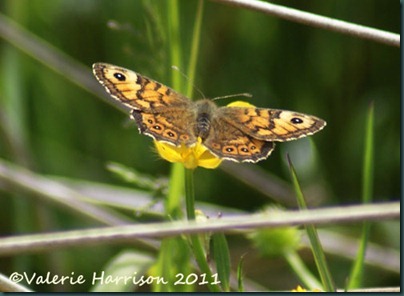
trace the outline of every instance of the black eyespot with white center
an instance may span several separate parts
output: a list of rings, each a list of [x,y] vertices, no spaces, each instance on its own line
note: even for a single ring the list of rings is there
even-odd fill
[[[114,77],[120,81],[124,81],[126,80],[126,76],[119,72],[117,72],[113,74]]]
[[[301,118],[295,117],[291,119],[291,123],[295,124],[299,124],[303,123],[303,120]]]

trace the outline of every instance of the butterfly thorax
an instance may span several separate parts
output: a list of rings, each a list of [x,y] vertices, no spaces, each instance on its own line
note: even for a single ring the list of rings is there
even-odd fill
[[[195,135],[203,140],[204,140],[208,137],[211,125],[211,120],[215,110],[217,109],[217,106],[212,102],[209,100],[205,99],[195,102],[197,109],[196,107],[197,112],[196,116]]]

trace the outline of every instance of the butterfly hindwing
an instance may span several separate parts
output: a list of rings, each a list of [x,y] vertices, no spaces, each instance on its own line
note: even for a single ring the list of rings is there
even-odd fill
[[[219,117],[212,120],[209,135],[203,143],[211,152],[221,158],[238,162],[255,162],[267,158],[273,150],[275,146],[274,142],[269,142],[256,139],[244,133],[240,130],[229,124],[220,117]]]
[[[169,143],[178,146],[184,144],[190,146],[196,142],[196,138],[193,130],[195,119],[195,114],[191,108],[191,110],[187,109],[172,108],[160,113],[147,113],[136,110],[133,110],[131,116],[136,122],[141,133],[150,136],[156,140]]]

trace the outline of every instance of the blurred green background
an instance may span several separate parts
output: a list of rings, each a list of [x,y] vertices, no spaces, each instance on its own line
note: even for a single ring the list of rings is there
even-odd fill
[[[290,154],[313,206],[360,204],[365,123],[369,105],[373,100],[375,109],[374,201],[400,200],[400,54],[398,48],[295,23],[256,12],[206,1],[201,36],[195,85],[208,98],[243,92],[251,93],[253,98],[244,98],[256,106],[293,110],[318,116],[327,121],[326,128],[311,138],[314,145],[307,139],[278,145],[270,157],[256,165],[242,164],[239,169],[256,170],[290,184],[290,177],[286,162],[286,153]],[[135,125],[128,120],[128,116],[100,100],[103,91],[92,76],[91,65],[95,62],[105,62],[131,69],[168,85],[171,83],[170,42],[166,32],[168,18],[165,1],[101,0],[2,0],[0,4],[0,12],[44,42],[46,47],[58,50],[72,60],[68,65],[74,68],[77,63],[85,68],[76,68],[83,76],[73,75],[73,81],[67,78],[69,68],[62,64],[57,72],[45,56],[38,59],[26,54],[33,46],[18,48],[12,44],[16,37],[0,38],[0,157],[41,174],[131,187],[105,169],[108,161],[121,163],[140,172],[154,176],[169,176],[170,164],[160,159],[154,151],[151,139],[138,133]],[[2,235],[18,233],[80,228],[95,225],[46,203],[42,204],[24,194],[17,193],[0,184],[0,227]],[[366,0],[344,0],[314,1],[271,1],[287,6],[396,33],[400,32],[400,15],[398,1]],[[214,170],[197,169],[195,176],[196,196],[198,200],[245,211],[255,211],[272,202],[271,195],[258,190],[249,181],[241,182],[236,169]],[[67,272],[78,267],[88,271],[94,265],[101,266],[120,248],[101,246],[95,249],[57,251],[49,261],[46,254],[18,257],[0,258],[0,272],[7,274],[24,267],[33,270],[48,270],[51,266]],[[182,65],[177,65],[184,73],[187,69],[197,1],[181,0],[180,5],[180,31],[182,43]],[[380,223],[373,228],[372,239],[394,247],[399,245],[396,223]],[[369,278],[367,284],[373,286],[398,285],[399,277],[393,273],[380,277],[377,272]],[[276,273],[280,261],[275,261],[269,274]],[[271,288],[286,288],[274,279]],[[218,105],[225,105],[235,98],[217,101]],[[84,80],[91,88],[78,87]],[[67,288],[41,287],[48,291]],[[335,271],[347,262],[341,262],[334,267]],[[79,256],[87,262],[76,262]],[[194,98],[202,98],[196,91]],[[343,276],[337,281],[343,285]]]

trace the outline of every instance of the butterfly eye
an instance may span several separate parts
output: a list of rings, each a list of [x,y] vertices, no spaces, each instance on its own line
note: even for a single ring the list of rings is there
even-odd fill
[[[303,120],[300,118],[295,117],[291,119],[291,122],[295,124],[299,124],[303,123]]]
[[[124,81],[126,80],[126,76],[121,73],[117,72],[113,74],[114,77],[120,81]]]

